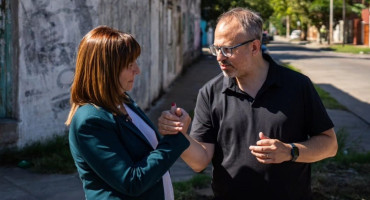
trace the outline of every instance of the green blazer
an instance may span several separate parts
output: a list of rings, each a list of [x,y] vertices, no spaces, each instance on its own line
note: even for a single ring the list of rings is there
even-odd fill
[[[156,129],[141,109],[133,101],[129,105],[132,110],[136,112],[145,122],[155,130],[159,143],[156,149],[153,149],[145,137],[133,123],[125,120],[123,116],[114,116],[109,112],[102,108],[98,108],[90,104],[83,105],[77,110],[70,125],[69,138],[70,149],[80,177],[82,181],[86,199],[97,200],[113,199],[136,200],[159,200],[164,199],[164,191],[162,177],[170,168],[182,153],[190,144],[183,134],[169,135],[161,137]]]

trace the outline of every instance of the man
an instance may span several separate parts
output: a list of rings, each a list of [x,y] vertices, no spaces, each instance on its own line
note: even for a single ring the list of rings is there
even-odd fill
[[[261,50],[262,20],[257,14],[247,9],[235,8],[221,15],[216,26],[214,44],[210,46],[211,53],[215,55],[223,73],[212,79],[199,91],[190,136],[187,136],[192,145],[180,156],[192,169],[198,172],[204,170],[212,159],[213,169],[212,187],[216,199],[230,200],[239,199],[311,199],[310,170],[310,163],[334,156],[337,150],[337,143],[332,121],[328,116],[324,107],[309,78],[301,74],[280,66],[274,62],[270,56],[262,54]],[[162,134],[174,134],[178,131],[186,132],[190,119],[185,111],[181,109],[163,112],[159,120],[159,129]]]

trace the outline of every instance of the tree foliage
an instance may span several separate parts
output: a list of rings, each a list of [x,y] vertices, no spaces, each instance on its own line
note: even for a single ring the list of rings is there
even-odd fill
[[[286,26],[285,24],[287,19],[289,19],[291,29],[302,29],[306,33],[308,25],[313,25],[319,28],[323,25],[329,26],[330,0],[202,0],[201,4],[202,10],[202,18],[214,25],[219,15],[234,7],[246,7],[258,12],[265,21],[264,27],[266,28],[270,22],[277,28],[279,33],[285,33]],[[362,0],[362,3],[358,3],[358,0],[333,0],[333,13],[334,25],[343,19],[342,12],[343,14],[343,2],[345,2],[345,9],[347,18],[356,16],[360,16],[362,9],[369,6],[370,0]]]
[[[214,25],[220,15],[225,12],[232,8],[239,7],[243,7],[248,8],[255,11],[259,13],[264,20],[268,20],[273,13],[273,9],[270,5],[268,0],[202,0],[201,2],[202,14],[202,18],[207,21]]]
[[[301,29],[307,31],[308,25],[313,25],[318,28],[322,25],[329,27],[330,4],[330,0],[271,0],[270,3],[272,8],[274,8],[274,13],[273,18],[275,23],[284,23],[288,15],[292,29]],[[357,3],[359,1],[353,0],[333,0],[333,17],[334,25],[338,23],[343,19],[343,2],[345,2],[345,10],[346,16],[358,16],[361,14],[361,10],[367,6],[368,6],[370,0],[364,0],[365,5]],[[278,28],[285,28],[284,24],[280,25],[274,24]],[[301,27],[298,28],[297,21],[300,21]]]
[[[317,27],[318,28],[322,25],[326,25],[326,27],[329,27],[330,4],[330,0],[314,0],[310,6],[309,9],[310,14],[309,17],[311,21],[311,24]],[[338,21],[342,19],[343,0],[333,0],[333,17],[334,23],[338,23]],[[349,7],[349,5],[346,6]]]

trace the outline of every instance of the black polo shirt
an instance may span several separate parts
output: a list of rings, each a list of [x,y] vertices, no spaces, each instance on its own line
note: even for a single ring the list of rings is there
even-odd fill
[[[288,143],[305,141],[309,138],[333,127],[332,123],[310,79],[304,75],[281,66],[275,63],[270,56],[264,54],[264,59],[269,62],[269,68],[266,80],[254,99],[246,93],[239,89],[235,79],[225,77],[221,74],[211,80],[201,88],[198,95],[192,127],[191,136],[201,142],[215,144],[215,150],[212,162],[213,166],[213,175],[212,188],[217,199],[245,199],[246,197],[262,199],[311,199],[311,183],[310,164],[291,162],[284,162],[280,164],[260,164],[249,150],[249,145],[255,145],[259,138],[257,133],[262,132],[271,138],[278,139],[283,142]]]

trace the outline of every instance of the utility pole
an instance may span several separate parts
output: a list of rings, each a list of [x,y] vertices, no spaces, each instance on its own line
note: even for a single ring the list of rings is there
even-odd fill
[[[346,9],[345,0],[343,0],[343,6],[342,4],[343,10],[342,10],[343,26],[343,37],[342,46],[346,45],[345,44],[346,38]]]
[[[329,45],[332,44],[333,40],[333,0],[330,0],[330,12],[329,27],[329,41],[328,43]]]
[[[290,17],[291,16],[287,15],[286,22],[286,38],[289,39],[290,39]]]

